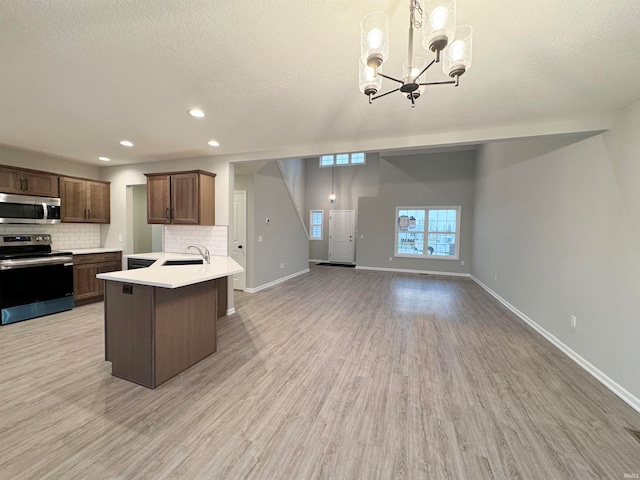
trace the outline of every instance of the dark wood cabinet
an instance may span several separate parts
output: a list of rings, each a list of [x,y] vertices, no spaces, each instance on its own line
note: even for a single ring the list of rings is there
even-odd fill
[[[91,223],[110,223],[110,182],[105,182],[69,177],[60,177],[61,215],[62,222]]]
[[[217,309],[217,281],[211,280],[173,289],[110,281],[106,281],[105,303],[105,359],[111,362],[113,375],[153,389],[215,352],[217,348],[216,316],[212,313]]]
[[[96,278],[96,274],[122,270],[122,252],[110,252],[104,253],[73,255],[74,299],[75,305],[81,305],[94,302],[102,301],[104,293],[104,281]]]
[[[187,172],[179,172],[146,174],[147,178],[148,223],[155,224],[208,225],[215,225],[215,174],[202,171],[191,171]]]
[[[170,191],[170,175],[147,175],[147,220],[149,224],[167,224],[171,223],[170,210],[171,206]]]
[[[0,166],[0,192],[4,193],[51,197],[59,197],[59,177],[53,174],[31,170]]]

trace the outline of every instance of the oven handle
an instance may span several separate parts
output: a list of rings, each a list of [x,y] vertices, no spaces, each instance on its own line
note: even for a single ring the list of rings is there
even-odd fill
[[[73,266],[73,256],[59,256],[52,258],[38,258],[24,259],[4,260],[0,261],[0,270],[7,270],[41,266],[65,264],[63,266]]]

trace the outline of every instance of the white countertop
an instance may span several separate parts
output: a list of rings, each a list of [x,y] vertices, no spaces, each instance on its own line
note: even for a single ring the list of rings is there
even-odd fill
[[[98,247],[94,248],[75,249],[67,250],[65,251],[71,251],[75,255],[89,254],[102,253],[119,252],[123,250],[120,248],[105,248]]]
[[[144,268],[98,274],[97,278],[106,280],[166,288],[177,288],[239,273],[245,270],[230,257],[218,256],[212,256],[209,264],[196,265],[166,266],[161,265],[166,261],[173,259],[202,258],[198,255],[162,253],[142,254],[128,255],[127,258],[157,259],[157,261],[148,268]]]

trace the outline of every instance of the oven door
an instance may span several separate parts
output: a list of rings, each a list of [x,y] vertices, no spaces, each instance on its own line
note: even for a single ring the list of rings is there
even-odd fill
[[[0,261],[0,298],[1,320],[2,325],[41,316],[68,310],[74,307],[73,290],[73,265],[71,256],[62,256],[53,258],[35,258]]]

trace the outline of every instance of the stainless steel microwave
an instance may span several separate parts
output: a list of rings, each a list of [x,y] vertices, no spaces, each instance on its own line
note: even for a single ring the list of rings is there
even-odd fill
[[[4,194],[0,193],[0,223],[33,224],[55,224],[61,222],[60,199],[56,198]]]

